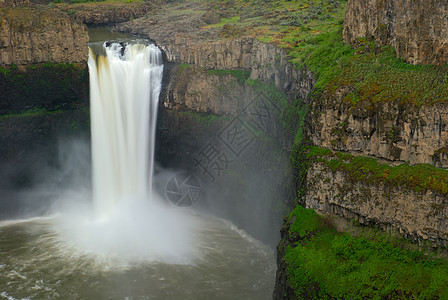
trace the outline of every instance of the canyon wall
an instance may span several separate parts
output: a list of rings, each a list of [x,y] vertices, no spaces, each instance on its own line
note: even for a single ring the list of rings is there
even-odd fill
[[[290,101],[299,98],[306,99],[309,92],[314,84],[314,79],[313,75],[305,70],[299,70],[293,67],[289,62],[285,51],[273,45],[262,43],[253,38],[247,38],[227,39],[205,44],[197,44],[187,39],[180,38],[175,40],[173,45],[162,45],[162,49],[164,49],[170,61],[180,61],[193,64],[206,69],[240,69],[251,70],[250,78],[254,80],[257,79],[268,84],[274,84],[278,90],[286,93]]]
[[[75,4],[71,5],[65,4],[57,4],[55,7],[68,13],[75,20],[89,26],[110,26],[118,23],[125,22],[142,17],[151,10],[151,5],[149,2],[139,3],[110,3],[104,4],[100,2],[94,3],[82,4]]]
[[[203,69],[242,70],[250,71],[250,79],[259,80],[267,84],[273,84],[277,90],[285,93],[289,102],[299,98],[305,100],[315,81],[313,74],[306,70],[299,70],[290,63],[285,50],[279,48],[274,45],[263,43],[252,37],[221,39],[215,29],[202,30],[201,27],[205,25],[204,16],[199,15],[192,18],[185,19],[180,16],[172,22],[166,23],[166,16],[161,13],[154,12],[140,19],[117,25],[117,30],[143,35],[155,41],[164,52],[167,60],[171,62],[180,62],[194,65]]]
[[[319,147],[352,154],[361,157],[375,158],[378,164],[385,164],[389,166],[403,166],[425,164],[440,168],[448,168],[448,107],[443,99],[419,105],[400,99],[387,99],[383,101],[363,100],[356,103],[347,100],[347,95],[356,88],[342,84],[334,90],[325,92],[320,98],[311,104],[307,131],[312,144]],[[448,230],[446,223],[448,209],[445,205],[448,199],[444,190],[437,190],[427,187],[428,183],[417,176],[406,177],[408,182],[401,181],[393,184],[387,181],[389,175],[384,172],[382,180],[363,180],[371,175],[372,170],[361,164],[354,164],[344,169],[332,169],[330,165],[323,166],[321,162],[311,162],[308,170],[307,181],[307,194],[302,204],[322,213],[337,215],[400,234],[420,242],[429,240],[434,247],[441,246],[446,247]],[[358,38],[373,37],[377,46],[390,44],[395,48],[397,56],[401,57],[414,64],[439,64],[446,63],[446,32],[448,28],[446,17],[447,4],[435,1],[389,1],[349,0],[344,24],[343,37],[346,43],[356,44]],[[428,176],[436,176],[439,186],[445,186],[445,177],[438,177],[434,172],[438,171],[434,168]],[[415,183],[419,184],[418,190],[408,187]],[[409,168],[409,172],[415,172],[418,166]]]
[[[374,226],[392,234],[398,234],[417,242],[428,241],[435,247],[440,246],[444,247],[448,246],[448,208],[446,194],[431,189],[421,190],[412,189],[404,184],[391,183],[386,181],[354,179],[351,173],[344,170],[332,170],[328,164],[316,161],[309,165],[307,176],[307,184],[306,207],[311,208],[319,212],[337,215],[350,220],[356,220],[361,224]]]
[[[88,39],[87,28],[82,24],[74,21],[66,15],[57,10],[42,6],[22,6],[13,8],[9,7],[5,8],[0,12],[0,66],[22,65],[51,62],[54,63],[63,63],[86,62],[88,57],[88,50],[87,45]]]
[[[354,105],[343,100],[348,90],[342,87],[332,95],[327,93],[322,101],[312,103],[311,115],[312,123],[310,127],[310,137],[314,145],[336,150],[372,156],[394,163],[407,162],[411,164],[420,164],[425,163],[432,164],[438,167],[448,167],[448,106],[444,103],[439,103],[418,107],[414,105],[396,101],[374,103],[367,101]]]
[[[18,6],[31,4],[29,0],[0,0],[0,7],[4,6],[5,7],[10,6],[8,7],[13,7]]]
[[[28,208],[36,214],[47,209],[50,202],[55,200],[55,195],[46,194],[46,188],[39,189],[38,186],[52,181],[61,186],[70,176],[63,176],[58,179],[50,177],[56,169],[61,168],[59,159],[62,154],[59,150],[63,137],[87,137],[89,130],[88,96],[88,73],[87,69],[88,47],[88,35],[86,26],[72,19],[69,15],[48,6],[33,5],[26,1],[7,1],[0,3],[0,28],[0,145],[0,163],[2,167],[0,173],[0,195],[0,219],[26,217]],[[34,188],[33,192],[27,192],[29,188]]]
[[[194,176],[200,184],[201,193],[193,209],[206,211],[230,221],[254,237],[273,248],[279,240],[279,231],[283,217],[290,209],[295,191],[288,155],[277,141],[258,128],[257,124],[244,115],[218,115],[188,111],[178,111],[167,109],[160,109],[157,126],[156,159],[159,168],[156,169],[157,179],[154,185],[156,190],[164,197],[168,181],[175,174],[186,173]]]
[[[291,147],[291,136],[286,135],[282,119],[285,109],[291,100],[302,95],[306,97],[314,82],[312,75],[306,72],[295,72],[287,60],[284,51],[272,46],[262,44],[252,38],[222,41],[176,51],[180,45],[163,45],[168,60],[164,72],[164,86],[161,96],[161,107],[158,127],[159,133],[157,160],[167,169],[187,170],[201,180],[205,194],[202,205],[208,210],[233,222],[260,240],[273,246],[278,242],[282,218],[293,205],[295,186],[289,160],[289,155],[284,149]],[[218,150],[222,161],[208,161],[205,156],[211,150]],[[207,50],[202,51],[201,46]]]
[[[384,45],[389,44],[393,46],[398,56],[413,64],[443,64],[448,62],[448,21],[446,17],[448,10],[448,5],[445,1],[429,0],[393,0],[389,1],[379,0],[348,0],[347,10],[344,25],[343,37],[346,43],[355,43],[358,38],[373,37],[378,44]]]

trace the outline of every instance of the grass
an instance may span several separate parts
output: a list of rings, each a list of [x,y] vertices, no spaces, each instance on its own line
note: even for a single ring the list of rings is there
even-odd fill
[[[420,192],[425,192],[428,190],[432,190],[448,197],[448,170],[437,168],[428,164],[414,165],[412,166],[406,163],[395,166],[380,163],[374,158],[362,156],[355,156],[342,152],[333,152],[327,149],[313,146],[309,150],[307,156],[308,160],[323,163],[333,171],[344,171],[353,181],[363,181],[369,183],[382,183],[393,186],[403,186],[412,190]]]
[[[36,29],[42,29],[49,24],[56,23],[55,19],[61,21],[67,18],[61,12],[53,10],[46,9],[45,7],[35,6],[21,6],[17,7],[6,7],[0,8],[0,25],[6,25],[15,30],[22,33],[27,32],[25,33],[36,31]]]
[[[190,67],[190,65],[186,63],[180,63],[178,67],[179,72],[183,72],[185,70]]]
[[[359,236],[355,237],[347,233],[339,233],[328,225],[323,219],[312,210],[297,206],[288,218],[293,221],[289,231],[293,243],[286,248],[285,259],[288,264],[287,270],[289,283],[294,289],[299,298],[314,299],[444,299],[448,297],[448,267],[445,261],[417,251],[407,250],[395,244],[393,240],[379,235],[372,237]],[[399,243],[406,243],[402,239]]]
[[[31,109],[25,110],[19,113],[15,113],[9,114],[0,115],[0,120],[8,119],[13,118],[31,117],[38,116],[53,114],[57,114],[62,113],[65,111],[61,109],[59,109],[49,110],[41,108],[35,108]]]
[[[213,24],[205,26],[204,28],[215,28],[222,27],[225,25],[230,24],[234,24],[238,22],[240,18],[239,16],[233,16],[235,17],[227,18],[221,18],[220,23]]]
[[[143,0],[54,0],[53,2],[48,5],[52,6],[53,4],[62,5],[66,4],[65,5],[69,4],[74,6],[72,7],[81,6],[89,5],[87,6],[105,5],[111,5],[115,6],[118,5],[122,6],[145,3],[145,1]]]
[[[228,76],[228,75],[232,76],[237,79],[237,81],[241,84],[245,83],[248,78],[249,78],[250,74],[250,72],[245,70],[239,70],[233,69],[235,70],[228,70],[214,69],[212,70],[211,70],[206,71],[210,74],[220,76]]]
[[[213,123],[219,120],[228,120],[232,117],[230,116],[224,115],[226,116],[220,116],[203,112],[187,111],[179,111],[179,113],[190,117],[198,124],[202,126],[200,127],[206,128],[210,127]]]
[[[355,105],[367,101],[371,103],[384,102],[396,102],[409,104],[419,107],[423,105],[431,105],[438,102],[445,102],[448,97],[448,68],[446,65],[438,66],[416,66],[405,63],[402,59],[396,58],[394,50],[390,47],[377,48],[373,43],[365,40],[360,40],[360,44],[365,46],[360,46],[343,70],[341,75],[330,82],[328,90],[330,94],[335,92],[338,87],[345,86],[351,86],[353,91],[349,93],[345,96],[345,102]]]

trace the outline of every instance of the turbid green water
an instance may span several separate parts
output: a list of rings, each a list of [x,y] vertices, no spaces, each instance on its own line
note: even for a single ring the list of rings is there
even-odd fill
[[[119,262],[84,254],[63,244],[53,226],[57,218],[48,219],[36,219],[20,222],[3,222],[0,227],[0,299],[185,299],[271,299],[275,273],[275,264],[273,252],[227,222],[218,219],[206,218],[202,234],[202,242],[198,249],[203,254],[191,265],[178,265],[141,261],[130,264],[123,264]]]

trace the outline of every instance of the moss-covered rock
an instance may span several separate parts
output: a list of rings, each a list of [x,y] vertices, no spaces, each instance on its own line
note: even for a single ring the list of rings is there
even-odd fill
[[[448,267],[445,261],[412,249],[412,245],[401,239],[388,237],[376,231],[362,228],[357,225],[351,225],[352,233],[339,233],[332,225],[332,221],[321,217],[312,210],[297,206],[286,219],[282,234],[283,238],[279,250],[279,259],[287,270],[284,272],[285,280],[283,287],[278,286],[274,299],[406,299],[414,298],[425,299],[442,299],[448,296]]]
[[[86,64],[60,64],[46,63],[19,68],[15,66],[4,68],[0,68],[0,99],[0,115],[15,114],[19,114],[31,110],[42,109],[50,111],[57,110],[64,110],[88,107],[89,101],[89,94],[88,87],[89,83],[88,72]]]

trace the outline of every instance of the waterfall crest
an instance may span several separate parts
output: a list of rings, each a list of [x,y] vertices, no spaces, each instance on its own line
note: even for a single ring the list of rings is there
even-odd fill
[[[92,147],[93,177],[93,196],[96,212],[102,215],[108,215],[123,201],[145,201],[152,196],[152,186],[155,134],[158,101],[161,85],[163,70],[161,51],[155,45],[128,45],[124,43],[113,43],[105,42],[104,47],[106,56],[95,56],[91,50],[88,63],[90,75]]]

